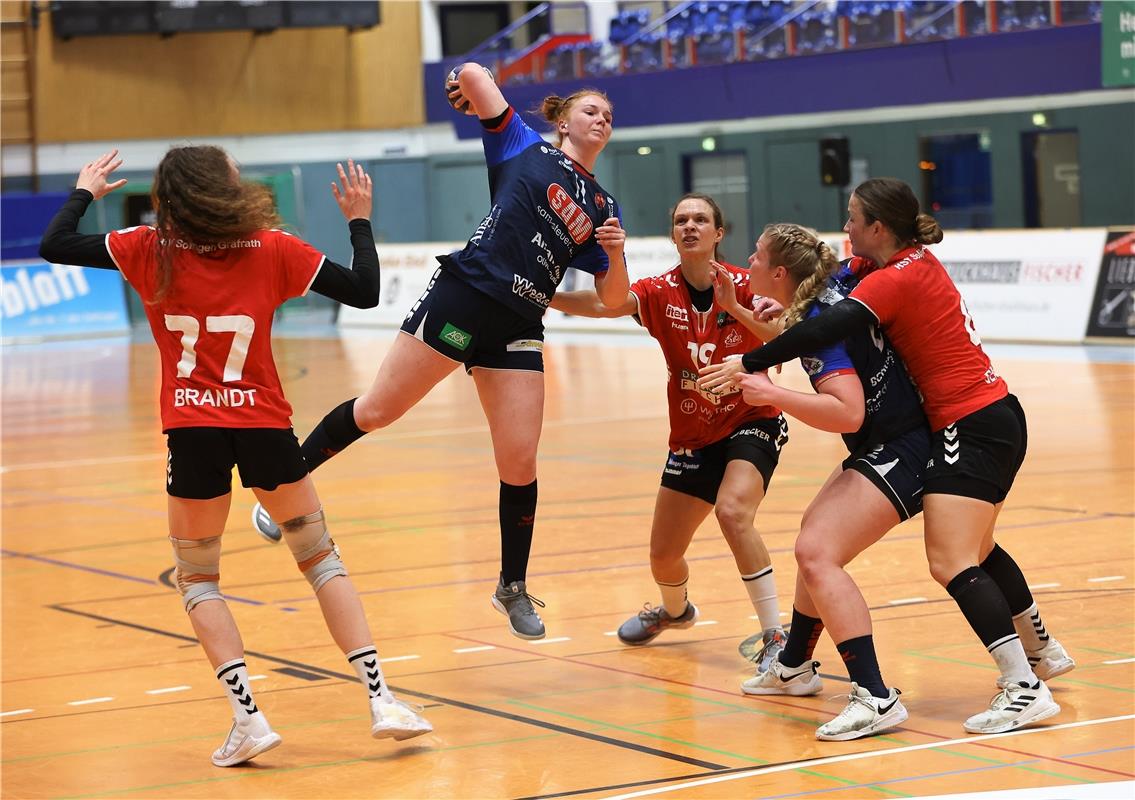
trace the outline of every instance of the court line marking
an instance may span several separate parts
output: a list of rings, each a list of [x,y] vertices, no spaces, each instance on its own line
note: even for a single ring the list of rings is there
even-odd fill
[[[20,709],[8,711],[0,712],[0,717],[4,717],[24,714],[31,713],[35,710],[30,708],[26,708],[24,709]]]
[[[391,689],[397,694],[406,695],[474,712],[497,717],[585,739],[714,771],[725,769],[723,765],[603,735],[463,701],[392,685]],[[69,608],[58,604],[45,606],[50,609],[153,634],[179,641],[198,643],[195,638],[171,631]],[[360,682],[356,675],[349,675],[325,668],[253,650],[246,650],[246,655],[285,665],[299,668],[348,682]]]
[[[420,659],[420,655],[416,654],[412,654],[408,655],[390,657],[379,658],[379,662],[383,663],[405,661]]]
[[[462,654],[487,651],[496,649],[495,646],[489,645],[479,646],[453,649],[453,653]]]
[[[898,598],[887,601],[889,605],[903,605],[924,603],[928,601],[928,598],[924,597],[909,597],[907,598]]]
[[[178,692],[185,691],[191,689],[192,687],[188,685],[181,685],[179,686],[175,686],[146,690],[145,694],[152,695],[157,695]]]
[[[1086,582],[1092,583],[1096,583],[1122,580],[1126,577],[1122,575],[1113,575],[1111,576],[1107,576],[1088,578]]]
[[[695,627],[702,626],[714,625],[718,624],[718,620],[702,620],[695,623]]]
[[[1107,660],[1101,663],[1108,665],[1114,665],[1119,664],[1130,663],[1135,662],[1135,658],[1123,658],[1125,659]]]
[[[571,637],[562,636],[564,637],[556,637],[530,641],[530,645],[542,645],[567,641],[571,641]]]
[[[1029,584],[1028,587],[1031,590],[1052,588],[1056,588],[1062,585],[1058,582],[1050,582],[1052,583],[1047,583]]]
[[[108,702],[112,701],[116,698],[108,696],[103,697],[99,697],[73,701],[69,701],[66,705],[75,706],[80,706]]]
[[[1004,733],[980,735],[908,746],[812,759],[769,767],[760,767],[732,774],[715,776],[674,785],[621,794],[605,796],[604,800],[626,800],[747,778],[782,772],[865,759],[958,745],[970,744],[992,739],[1004,739],[1008,737],[1042,733],[1133,720],[1135,714],[1053,725],[1042,728],[1028,728]]]

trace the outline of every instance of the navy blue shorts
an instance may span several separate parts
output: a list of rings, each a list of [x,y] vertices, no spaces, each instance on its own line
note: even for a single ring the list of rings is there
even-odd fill
[[[669,452],[661,481],[663,487],[698,498],[712,505],[716,503],[716,497],[728,463],[734,460],[743,460],[752,463],[759,471],[766,491],[779,460],[780,451],[788,439],[787,422],[782,415],[775,418],[756,419],[745,422],[725,438],[699,449]]]
[[[841,463],[844,469],[852,469],[862,474],[886,496],[898,513],[901,520],[909,519],[921,512],[924,489],[924,473],[931,449],[931,438],[927,427],[918,427],[883,444],[874,446],[859,454],[854,454]]]
[[[1024,460],[1027,448],[1027,426],[1024,412],[1017,398],[1011,394],[932,434],[932,446],[929,463],[925,476],[926,492],[970,497],[995,504],[1002,502],[1007,495]]]
[[[293,429],[189,427],[167,430],[167,463],[166,486],[168,495],[186,499],[212,499],[231,492],[232,469],[237,466],[243,487],[276,490],[279,486],[300,480],[309,473]]]
[[[420,298],[410,310],[401,327],[402,331],[422,341],[447,358],[462,363],[469,372],[476,367],[504,370],[517,370],[543,372],[543,321],[526,319],[488,295],[475,289],[439,267]]]

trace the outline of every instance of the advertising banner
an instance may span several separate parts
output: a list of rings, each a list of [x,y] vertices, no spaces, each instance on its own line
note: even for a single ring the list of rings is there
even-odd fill
[[[35,259],[0,262],[0,337],[5,341],[76,336],[87,334],[109,334],[128,333],[129,325],[123,280],[117,271],[53,264]]]
[[[1109,231],[1103,252],[1098,281],[1087,325],[1087,335],[1105,337],[1135,337],[1135,230]]]
[[[1059,230],[948,231],[944,241],[931,247],[959,288],[981,336],[992,341],[1083,342],[1088,325],[1107,232],[1104,228]],[[382,280],[380,307],[367,310],[342,308],[339,319],[342,325],[399,326],[437,268],[436,255],[464,246],[455,243],[379,245]],[[629,237],[625,249],[631,281],[670,270],[679,261],[674,246],[667,237]],[[544,320],[547,330],[585,330],[634,331],[638,327],[624,320],[578,318],[550,309]],[[591,276],[568,269],[560,289],[564,291],[593,287]],[[850,255],[846,236],[841,233],[820,234],[843,259]],[[1116,287],[1122,283],[1121,265],[1131,262],[1115,262]]]

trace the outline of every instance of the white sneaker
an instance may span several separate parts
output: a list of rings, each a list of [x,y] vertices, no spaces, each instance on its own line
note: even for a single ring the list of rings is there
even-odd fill
[[[1026,650],[1028,661],[1037,677],[1043,681],[1065,674],[1075,668],[1075,662],[1056,639],[1050,637],[1048,643],[1042,648],[1038,650]]]
[[[245,762],[264,752],[277,746],[282,742],[282,738],[272,730],[262,713],[253,714],[245,723],[240,723],[235,720],[225,741],[212,755],[212,763],[219,767],[229,767]]]
[[[1005,687],[993,697],[988,709],[967,719],[963,725],[966,732],[984,734],[1005,732],[1026,726],[1056,715],[1061,710],[1043,681],[1039,681],[1032,688],[1025,683],[1011,684]]]
[[[836,718],[816,729],[815,739],[826,741],[845,741],[873,735],[883,730],[896,726],[908,718],[908,712],[898,699],[901,692],[895,688],[891,688],[886,698],[878,698],[852,681],[848,704]]]
[[[392,738],[400,741],[428,733],[433,731],[433,726],[420,714],[421,708],[412,706],[389,695],[384,695],[370,701],[372,723],[371,734],[375,739]]]
[[[820,693],[823,687],[822,681],[818,674],[819,661],[811,661],[796,667],[786,667],[778,659],[774,659],[767,671],[758,673],[741,684],[742,692],[748,695],[782,695],[799,696],[814,695]]]

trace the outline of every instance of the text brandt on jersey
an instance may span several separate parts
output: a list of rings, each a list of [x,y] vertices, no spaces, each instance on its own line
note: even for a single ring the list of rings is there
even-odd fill
[[[254,407],[256,389],[243,390],[234,388],[212,389],[176,388],[174,392],[174,407],[194,406],[239,407],[246,405]]]

